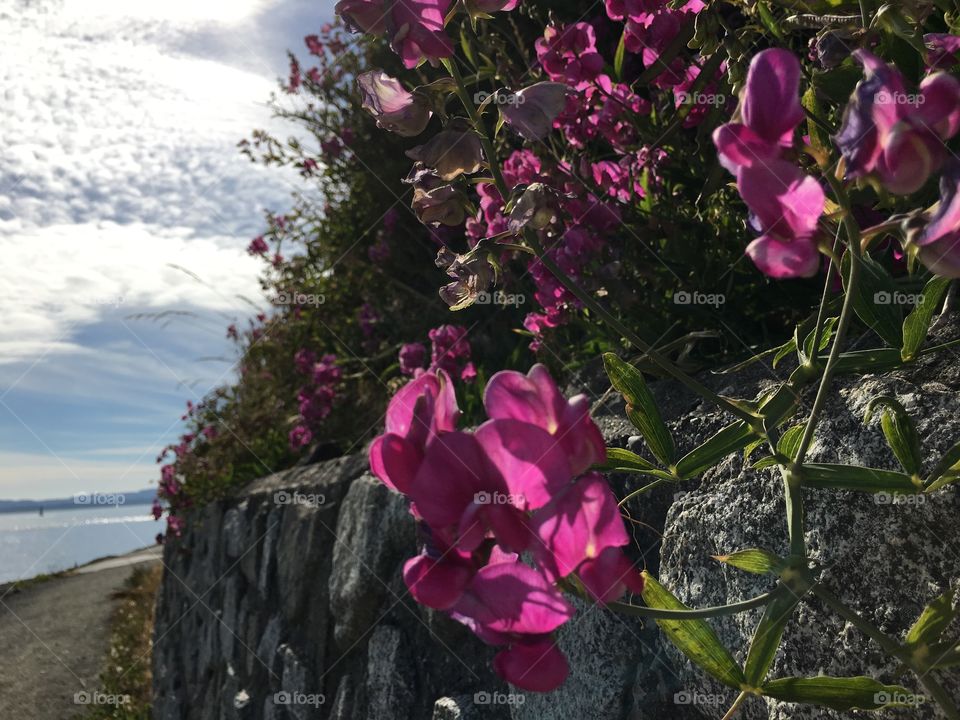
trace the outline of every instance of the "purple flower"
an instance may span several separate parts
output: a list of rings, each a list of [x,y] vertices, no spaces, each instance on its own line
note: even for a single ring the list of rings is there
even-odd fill
[[[309,428],[303,425],[297,425],[289,432],[289,446],[292,451],[299,451],[310,444],[312,440],[312,434]]]
[[[407,343],[402,346],[399,353],[399,361],[401,373],[408,376],[415,376],[419,370],[423,370],[426,360],[426,347],[421,343]]]
[[[914,243],[919,249],[919,257],[922,263],[937,275],[954,278],[960,278],[960,162],[954,160],[948,163],[940,180],[940,202],[937,210]]]
[[[903,75],[866,50],[856,50],[852,56],[865,67],[865,79],[858,84],[845,111],[842,127],[835,139],[846,164],[847,177],[858,178],[874,175],[893,194],[907,195],[919,190],[934,173],[938,171],[947,157],[944,141],[954,136],[960,129],[960,82],[943,72],[925,77],[917,93],[908,92]]]

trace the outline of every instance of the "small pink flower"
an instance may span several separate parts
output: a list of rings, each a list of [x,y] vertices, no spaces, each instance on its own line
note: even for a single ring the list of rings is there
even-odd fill
[[[580,22],[563,27],[549,26],[545,29],[543,38],[538,39],[535,44],[538,59],[546,72],[551,79],[563,82],[575,88],[581,88],[599,75],[603,68],[604,62],[603,58],[596,49],[596,40],[594,28],[588,23]]]

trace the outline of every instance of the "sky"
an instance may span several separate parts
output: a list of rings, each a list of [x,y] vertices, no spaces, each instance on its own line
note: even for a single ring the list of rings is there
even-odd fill
[[[0,499],[63,497],[82,491],[128,492],[157,483],[156,455],[184,430],[180,421],[186,402],[231,379],[236,355],[225,335],[226,326],[253,314],[247,299],[266,309],[257,279],[261,263],[244,253],[248,242],[263,229],[263,210],[285,211],[299,177],[292,172],[255,166],[237,152],[236,143],[258,127],[285,136],[293,130],[274,121],[266,104],[287,68],[286,48],[300,52],[303,37],[333,18],[331,0],[167,0],[148,4],[115,0],[0,0],[0,104]]]

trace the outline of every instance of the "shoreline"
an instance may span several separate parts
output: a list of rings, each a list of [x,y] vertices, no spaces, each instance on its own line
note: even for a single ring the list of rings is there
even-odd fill
[[[99,564],[104,564],[103,569],[151,561],[151,555],[159,559],[162,555],[162,545],[152,544],[134,550],[127,553],[106,555],[91,560],[59,571],[48,573],[40,573],[31,577],[10,581],[0,582],[0,599],[11,593],[21,592],[27,588],[75,574],[81,574],[85,572],[96,572],[90,568]],[[160,552],[151,552],[157,547]],[[142,560],[137,556],[143,556]]]

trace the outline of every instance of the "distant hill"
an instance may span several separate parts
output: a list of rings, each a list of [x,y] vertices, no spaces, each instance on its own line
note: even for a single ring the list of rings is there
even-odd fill
[[[25,512],[39,512],[41,508],[45,510],[72,509],[94,509],[115,504],[130,505],[150,504],[156,495],[156,489],[148,488],[139,491],[118,493],[85,493],[81,496],[74,496],[65,498],[38,500],[0,500],[0,513]]]

